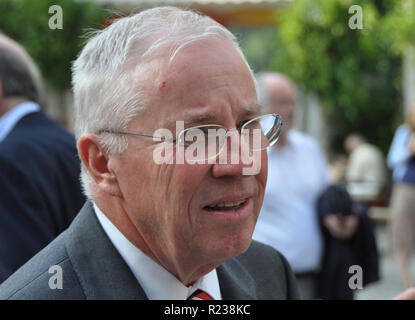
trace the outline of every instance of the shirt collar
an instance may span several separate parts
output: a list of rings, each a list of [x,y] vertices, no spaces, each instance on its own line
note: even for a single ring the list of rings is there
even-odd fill
[[[2,142],[10,133],[19,121],[26,115],[30,113],[35,112],[40,110],[39,105],[33,102],[26,102],[18,105],[10,110],[0,118],[0,142]]]
[[[156,262],[145,254],[130,242],[115,226],[98,207],[93,201],[93,206],[98,219],[101,225],[114,246],[120,254],[131,270],[137,280],[150,300],[185,300],[194,292],[198,289],[203,290],[216,300],[221,300],[221,294],[216,269],[213,270],[199,279],[191,286],[187,287],[180,282],[177,278]]]

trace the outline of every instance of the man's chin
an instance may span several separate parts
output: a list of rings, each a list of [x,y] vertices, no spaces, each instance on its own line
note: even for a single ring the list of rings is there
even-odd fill
[[[208,256],[212,258],[212,260],[220,261],[224,262],[229,259],[233,257],[237,256],[245,252],[249,247],[252,241],[252,235],[249,237],[245,237],[237,239],[226,240],[218,245],[214,246],[210,246],[205,249]]]

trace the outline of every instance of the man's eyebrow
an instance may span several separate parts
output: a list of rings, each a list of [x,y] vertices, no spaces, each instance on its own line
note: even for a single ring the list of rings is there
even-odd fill
[[[247,115],[258,114],[262,112],[264,108],[259,104],[257,103],[249,105],[245,109],[245,115]]]
[[[216,115],[212,114],[201,114],[197,115],[188,114],[190,115],[184,117],[184,122],[186,126],[189,126],[194,124],[203,123],[216,123],[217,117]],[[244,108],[243,114],[244,116],[248,116],[254,114],[260,114],[262,110],[263,109],[261,105],[257,103],[254,103]]]
[[[193,116],[184,121],[185,123],[185,125],[190,125],[198,123],[213,121],[216,119],[216,116],[209,114],[205,115],[199,115]]]

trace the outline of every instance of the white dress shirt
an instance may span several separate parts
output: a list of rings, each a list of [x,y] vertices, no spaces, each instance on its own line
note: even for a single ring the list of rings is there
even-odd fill
[[[147,296],[151,300],[185,300],[194,292],[198,289],[202,290],[216,300],[221,300],[221,294],[216,269],[213,270],[199,279],[191,286],[187,287],[168,271],[145,254],[135,246],[119,231],[99,208],[94,202],[93,204],[94,210],[101,225],[114,246],[118,251],[131,270]]]
[[[26,115],[30,113],[40,111],[39,105],[33,102],[25,102],[17,106],[10,110],[0,118],[0,143],[6,138],[20,120]]]
[[[268,149],[268,177],[263,206],[253,235],[254,239],[269,245],[280,251],[288,260],[294,272],[301,273],[318,271],[322,254],[322,239],[316,209],[316,199],[329,183],[329,173],[327,164],[317,142],[312,138],[302,133],[290,130],[287,134],[287,143],[282,147],[276,145]]]

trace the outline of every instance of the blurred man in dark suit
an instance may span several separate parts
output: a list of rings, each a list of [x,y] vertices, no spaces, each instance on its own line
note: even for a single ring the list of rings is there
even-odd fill
[[[5,279],[68,227],[85,200],[82,194],[79,180],[80,164],[73,136],[46,116],[40,109],[38,104],[42,94],[42,83],[39,71],[24,49],[11,39],[0,33],[0,284]]]

